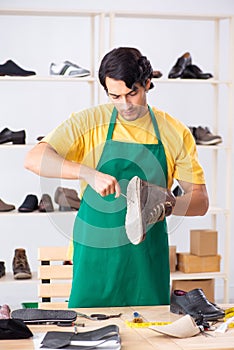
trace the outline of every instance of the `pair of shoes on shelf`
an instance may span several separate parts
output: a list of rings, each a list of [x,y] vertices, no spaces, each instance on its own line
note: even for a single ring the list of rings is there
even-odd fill
[[[4,128],[0,133],[0,144],[2,144],[6,143],[11,142],[14,144],[25,144],[25,140],[26,136],[25,130],[15,131],[13,131],[8,128]]]
[[[36,195],[30,194],[28,195],[27,195],[24,201],[20,207],[18,209],[19,212],[23,212],[25,213],[32,212],[38,209],[40,213],[41,212],[53,212],[54,210],[53,204],[51,198],[48,194],[43,194],[39,203],[38,205],[38,199]]]
[[[188,314],[194,318],[195,320],[201,318],[205,321],[215,321],[221,319],[225,316],[225,312],[221,308],[214,304],[208,301],[202,289],[197,288],[193,290],[186,292],[182,290],[176,290],[172,291],[171,295],[170,306],[170,312],[178,314]]]
[[[5,266],[5,262],[4,261],[0,261],[0,278],[4,276],[5,276],[6,272]]]
[[[208,127],[204,127],[198,126],[200,127],[189,127],[190,130],[195,140],[196,144],[201,145],[214,145],[218,144],[222,142],[222,138],[221,136],[212,134]]]
[[[0,76],[29,76],[37,74],[33,71],[26,70],[17,65],[16,63],[11,60],[7,60],[4,64],[0,65]]]
[[[55,202],[59,205],[59,210],[62,211],[67,211],[78,210],[80,207],[80,200],[79,198],[76,190],[67,188],[59,187],[56,190],[54,197]]]
[[[208,79],[213,77],[214,76],[210,73],[205,73],[196,65],[192,64],[192,60],[191,56],[189,52],[185,52],[182,56],[178,58],[175,64],[171,69],[168,74],[168,78],[173,79],[177,78],[188,79]]]
[[[10,308],[7,304],[3,304],[5,305],[0,306],[0,319],[8,319],[12,316],[10,316],[11,312]]]
[[[52,63],[51,62],[50,69],[50,75],[59,75],[71,77],[84,77],[90,75],[90,71],[84,68],[80,67],[80,66],[69,61],[65,61],[61,63],[60,64]]]
[[[25,249],[21,248],[16,248],[15,251],[13,260],[12,264],[14,279],[30,279],[32,276],[28,261]]]
[[[15,209],[15,206],[14,205],[5,203],[4,201],[0,199],[0,212],[6,212],[11,211]]]

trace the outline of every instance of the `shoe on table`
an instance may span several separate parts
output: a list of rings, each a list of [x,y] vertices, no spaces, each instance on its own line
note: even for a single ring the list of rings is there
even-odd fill
[[[195,139],[197,145],[216,145],[222,142],[222,138],[221,136],[212,134],[208,127],[204,127],[198,126],[200,127],[189,127],[189,128]]]
[[[75,64],[69,61],[65,61],[59,64],[53,63],[51,63],[50,68],[50,75],[59,75],[71,77],[82,77],[90,75],[90,71]]]
[[[170,312],[178,314],[188,314],[194,318],[197,319],[202,316],[205,321],[213,321],[221,319],[225,316],[225,312],[214,304],[208,301],[202,289],[195,289],[188,292],[181,290],[176,290],[172,291],[171,295],[170,306]]]
[[[25,249],[21,248],[17,248],[19,249],[15,249],[15,252],[12,265],[13,271],[14,279],[30,279],[32,276],[30,268],[28,262]]]
[[[5,262],[4,261],[0,261],[0,278],[4,276],[5,276],[6,272],[5,266]]]
[[[15,206],[14,205],[5,203],[4,201],[0,199],[0,212],[6,212],[11,211],[15,209]]]
[[[24,69],[19,66],[14,62],[11,60],[9,60],[4,63],[5,64],[0,65],[0,76],[6,76],[4,75],[13,76],[29,76],[37,74],[33,71],[29,71]]]
[[[159,78],[163,76],[161,75],[163,75],[161,71],[157,70],[154,70],[153,73],[153,78]]]

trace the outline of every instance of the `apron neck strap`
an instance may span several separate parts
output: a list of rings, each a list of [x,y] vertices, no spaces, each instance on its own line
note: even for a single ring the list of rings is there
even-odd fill
[[[110,122],[109,126],[106,140],[111,140],[112,138],[113,133],[116,121],[116,120],[118,113],[117,109],[114,106],[112,113]],[[150,114],[151,120],[152,121],[155,133],[159,143],[160,141],[160,135],[157,122],[153,111],[149,105],[148,104],[148,109]]]

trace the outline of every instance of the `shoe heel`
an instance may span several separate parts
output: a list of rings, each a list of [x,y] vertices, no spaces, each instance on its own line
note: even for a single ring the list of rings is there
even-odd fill
[[[25,131],[23,130],[18,132],[13,132],[12,137],[12,143],[15,144],[25,144]]]
[[[23,137],[16,137],[18,136],[12,138],[12,143],[15,144],[25,144],[25,138]]]
[[[170,305],[170,312],[177,314],[184,314],[183,310],[179,307],[175,305]]]
[[[71,207],[63,206],[59,206],[59,211],[65,212],[66,211],[72,211],[72,208]]]

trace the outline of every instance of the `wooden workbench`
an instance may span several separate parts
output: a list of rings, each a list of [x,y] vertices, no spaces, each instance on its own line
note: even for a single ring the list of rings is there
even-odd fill
[[[133,312],[136,311],[140,313],[148,321],[167,321],[172,322],[178,319],[180,316],[170,313],[169,306],[151,306],[149,307],[125,307],[111,308],[89,309],[74,309],[78,312],[81,312],[89,315],[92,313],[103,313],[108,315],[122,313],[121,318],[111,318],[107,320],[97,321],[88,320],[84,318],[78,317],[76,322],[85,323],[85,327],[79,328],[78,326],[78,332],[81,332],[96,329],[111,324],[115,324],[119,326],[122,344],[122,349],[131,350],[151,350],[155,349],[166,350],[200,350],[204,349],[209,350],[215,350],[234,349],[234,328],[230,329],[224,334],[212,332],[208,332],[213,336],[206,337],[202,334],[186,339],[180,339],[167,336],[146,328],[130,328],[125,323],[126,320],[132,321],[133,317]],[[35,340],[31,339],[19,340],[0,340],[0,350],[35,350]],[[30,327],[35,337],[35,339],[40,332],[45,333],[52,330],[61,331],[73,331],[73,327],[61,327],[49,325],[35,325]]]

